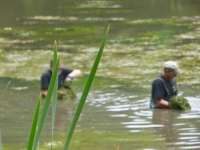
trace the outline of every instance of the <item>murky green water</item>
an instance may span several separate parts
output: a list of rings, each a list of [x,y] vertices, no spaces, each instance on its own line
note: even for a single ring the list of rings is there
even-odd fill
[[[79,149],[84,150],[97,149],[114,150],[119,144],[120,150],[135,149],[140,150],[155,149],[200,149],[200,129],[199,125],[200,111],[200,78],[200,52],[200,0],[129,0],[119,1],[115,0],[105,1],[92,1],[50,0],[46,1],[32,0],[11,1],[1,0],[0,5],[0,47],[3,51],[3,56],[0,65],[0,92],[4,89],[7,83],[11,80],[9,87],[1,97],[0,116],[0,127],[3,145],[4,149],[25,149],[33,115],[39,93],[41,73],[49,67],[48,63],[52,56],[53,44],[56,39],[58,43],[59,55],[67,67],[82,69],[83,77],[74,80],[74,87],[80,99],[85,83],[105,32],[108,25],[110,25],[109,36],[96,77],[87,100],[69,149],[75,150]],[[188,99],[192,107],[191,111],[185,112],[166,110],[155,110],[149,109],[149,102],[151,82],[161,72],[163,63],[168,60],[177,60],[184,73],[177,77],[179,85],[179,93]],[[55,149],[63,149],[69,127],[79,100],[74,101],[58,101],[55,131]],[[47,119],[41,139],[41,149],[49,149],[51,125],[50,114]]]

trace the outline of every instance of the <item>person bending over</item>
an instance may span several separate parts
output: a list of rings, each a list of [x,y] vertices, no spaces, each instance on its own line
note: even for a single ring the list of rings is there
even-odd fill
[[[168,61],[164,63],[164,68],[162,73],[158,76],[156,78],[153,82],[152,84],[151,99],[150,104],[150,108],[170,108],[170,100],[172,97],[177,95],[178,93],[177,89],[176,82],[174,79],[177,75],[182,73],[182,72],[179,67],[177,63],[177,62],[172,61]]]
[[[71,83],[73,79],[74,78],[78,77],[82,75],[82,72],[78,69],[71,69],[64,67],[63,68],[62,62],[60,62],[58,72],[59,70],[58,77],[58,89],[60,89],[64,84],[65,80]],[[41,95],[42,97],[46,97],[48,89],[52,75],[52,71],[53,61],[51,60],[50,64],[50,68],[44,72],[41,76]]]

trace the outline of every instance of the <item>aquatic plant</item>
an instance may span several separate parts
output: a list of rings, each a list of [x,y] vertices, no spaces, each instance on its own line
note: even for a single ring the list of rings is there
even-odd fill
[[[1,98],[8,87],[11,81],[11,79],[7,84],[5,88],[3,90],[0,96]],[[2,140],[1,135],[1,131],[0,133],[0,150],[3,150]],[[0,59],[1,61],[2,54],[2,50],[0,50]]]
[[[1,96],[1,98],[8,87],[11,81],[11,79],[7,84],[3,91],[2,91]]]
[[[11,81],[11,79],[7,84],[0,96],[1,98],[8,87]],[[1,135],[1,130],[0,132],[0,150],[3,150],[2,140]]]
[[[187,99],[181,96],[175,96],[171,99],[170,104],[170,108],[172,109],[183,110],[184,111],[192,109],[191,108],[191,107]]]
[[[28,143],[27,148],[27,150],[35,150],[38,145],[40,137],[44,124],[51,101],[52,99],[52,143],[53,141],[53,134],[55,117],[56,107],[57,95],[58,70],[59,62],[59,58],[57,55],[57,43],[55,42],[54,50],[54,54],[53,61],[55,62],[53,68],[53,72],[52,76],[48,90],[47,95],[44,101],[43,109],[42,110],[40,114],[40,103],[41,99],[39,96],[38,101],[38,102],[36,107],[31,129]],[[69,146],[73,133],[84,105],[87,97],[94,78],[101,58],[106,41],[108,35],[109,27],[108,28],[102,42],[94,63],[87,81],[83,92],[74,116],[66,141],[64,148],[64,150],[67,150]],[[51,144],[51,148],[52,150],[52,146]]]
[[[1,135],[1,131],[0,133],[0,150],[2,150],[2,142]],[[2,55],[2,50],[0,50],[0,60]]]

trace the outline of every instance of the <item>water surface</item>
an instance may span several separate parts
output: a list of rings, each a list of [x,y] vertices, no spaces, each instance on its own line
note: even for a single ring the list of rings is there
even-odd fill
[[[55,149],[62,149],[66,139],[68,130],[88,76],[106,29],[110,25],[109,37],[93,84],[71,143],[70,149],[103,149],[107,150],[114,149],[119,145],[120,149],[136,149],[141,150],[154,149],[200,149],[200,130],[199,126],[200,110],[199,80],[200,72],[199,64],[200,36],[200,0],[153,0],[95,1],[73,1],[69,0],[27,1],[9,1],[1,0],[0,5],[0,47],[3,51],[3,56],[0,65],[0,92],[4,89],[9,81],[11,81],[7,89],[1,97],[0,118],[0,127],[3,145],[4,149],[25,149],[33,115],[40,89],[40,74],[49,67],[49,61],[52,57],[54,41],[57,40],[59,53],[64,64],[70,68],[77,68],[82,70],[83,76],[73,81],[73,85],[78,97],[76,101],[58,101],[54,139]],[[178,62],[184,73],[176,78],[179,85],[179,94],[187,98],[192,106],[191,110],[186,112],[161,109],[157,110],[149,109],[149,100],[152,80],[162,71],[162,64],[168,60],[174,60]],[[49,149],[51,125],[51,107],[41,137],[41,149]]]

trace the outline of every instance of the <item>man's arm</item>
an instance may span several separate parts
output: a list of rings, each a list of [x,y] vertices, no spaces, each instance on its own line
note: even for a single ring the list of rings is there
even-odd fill
[[[49,73],[50,72],[46,72],[42,74],[41,79],[41,92],[40,93],[42,97],[46,97],[48,89],[48,88],[50,81],[51,77]]]
[[[160,108],[169,108],[169,102],[163,99],[157,98],[156,101],[157,106]]]
[[[69,76],[73,78],[78,77],[82,75],[82,73],[79,69],[75,69],[67,76]]]

